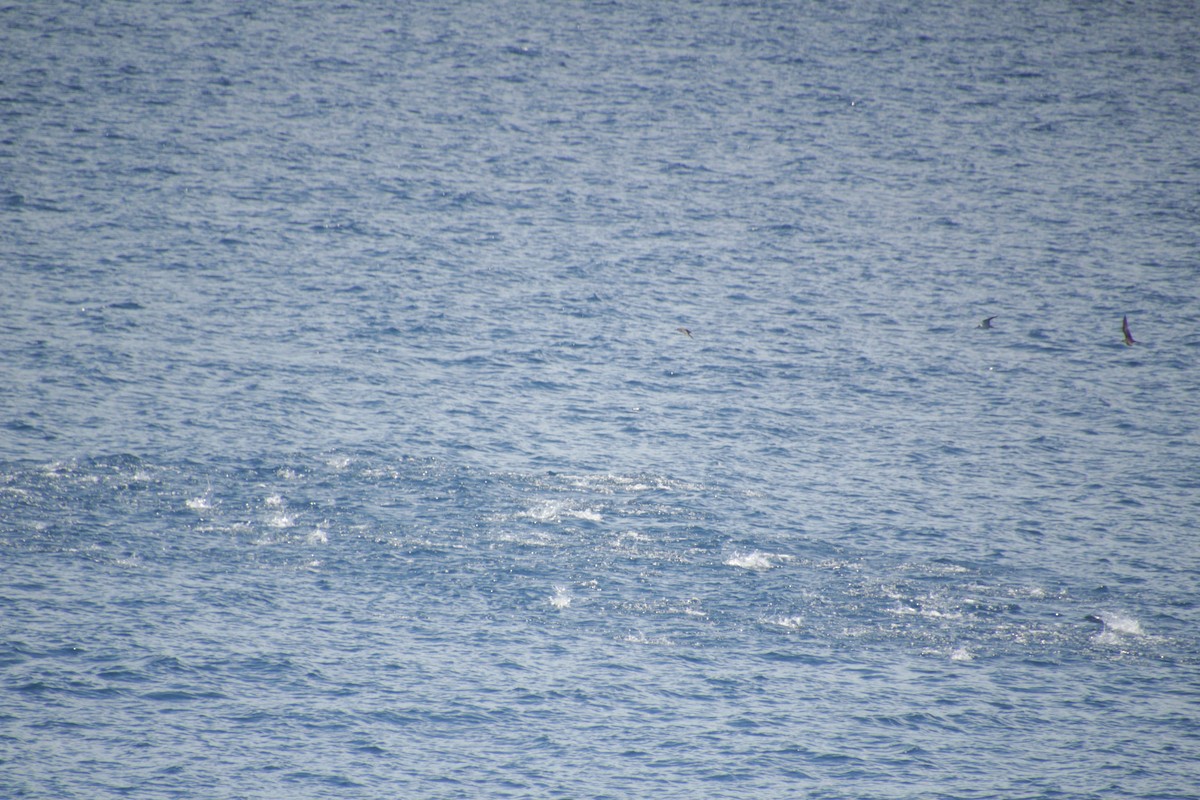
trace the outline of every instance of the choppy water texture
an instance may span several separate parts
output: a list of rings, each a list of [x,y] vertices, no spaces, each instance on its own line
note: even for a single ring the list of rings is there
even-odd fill
[[[0,789],[2,797],[1183,798],[1200,787],[1200,433],[1200,192],[1200,18],[1189,3],[533,3],[19,3],[0,9]]]

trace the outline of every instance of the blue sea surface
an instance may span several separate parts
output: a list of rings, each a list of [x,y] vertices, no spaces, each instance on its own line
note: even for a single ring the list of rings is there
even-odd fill
[[[1192,2],[648,2],[265,3],[44,1],[0,7],[0,798],[1197,798],[1200,794],[1200,18]]]

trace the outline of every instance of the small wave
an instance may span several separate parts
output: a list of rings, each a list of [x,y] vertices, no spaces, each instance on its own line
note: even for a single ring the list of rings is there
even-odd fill
[[[790,616],[786,617],[778,617],[765,620],[766,623],[792,631],[798,631],[804,629],[805,625],[804,619],[799,616]]]
[[[295,523],[295,518],[294,516],[282,512],[274,514],[267,519],[267,524],[274,528],[281,529],[291,528]]]
[[[544,547],[558,547],[562,544],[552,533],[541,530],[533,530],[531,531],[503,531],[498,533],[495,538],[496,543],[510,544],[525,547],[537,548]]]
[[[938,619],[957,620],[963,618],[963,613],[959,611],[945,610],[918,605],[916,606],[905,604],[888,609],[888,613],[898,616],[918,616],[927,619]]]
[[[773,568],[778,562],[791,560],[791,556],[779,554],[764,553],[760,551],[755,551],[751,553],[736,555],[726,560],[725,565],[744,569],[757,570],[765,570]]]
[[[1108,645],[1121,643],[1126,637],[1143,637],[1145,634],[1138,620],[1125,614],[1105,612],[1088,617],[1093,621],[1099,622],[1102,626],[1102,630],[1093,638],[1096,643]]]
[[[557,609],[561,610],[569,607],[573,601],[573,597],[569,590],[563,586],[554,586],[554,593],[549,600],[550,605]]]
[[[198,511],[210,510],[212,507],[211,499],[207,496],[199,496],[188,500],[184,503],[189,510]]]
[[[1132,617],[1120,614],[1101,614],[1099,616],[1105,627],[1117,633],[1123,634],[1140,636],[1145,635],[1139,621]]]
[[[601,514],[592,507],[575,507],[564,501],[546,501],[517,515],[521,517],[531,519],[537,522],[550,523],[560,522],[564,518],[579,519],[592,522],[600,522],[604,519]]]
[[[621,494],[638,494],[646,492],[666,492],[680,490],[698,490],[698,485],[668,478],[664,476],[650,474],[640,475],[604,474],[565,474],[555,477],[563,484],[572,488],[608,495]]]
[[[665,637],[648,637],[640,631],[624,636],[622,640],[627,643],[643,645],[672,646],[673,642]]]

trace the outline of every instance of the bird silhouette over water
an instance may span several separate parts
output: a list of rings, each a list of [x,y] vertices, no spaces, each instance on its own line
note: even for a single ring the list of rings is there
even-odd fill
[[[1125,345],[1130,346],[1136,343],[1131,334],[1127,318],[1125,314],[1122,321],[1122,329]]]
[[[992,322],[997,316],[990,316],[992,317],[985,318],[977,327],[981,329],[992,329]]]
[[[693,338],[691,332],[688,328],[684,327],[678,327],[676,330],[681,333],[686,334],[689,338]]]

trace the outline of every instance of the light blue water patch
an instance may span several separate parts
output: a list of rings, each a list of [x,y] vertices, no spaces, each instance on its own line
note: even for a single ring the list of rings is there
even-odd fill
[[[1189,797],[1197,783],[1197,529],[1200,519],[1196,236],[1197,21],[1180,2],[1125,8],[740,4],[546,6],[519,1],[445,9],[432,4],[313,7],[23,4],[0,11],[0,275],[0,553],[0,794],[16,797],[943,797]]]

